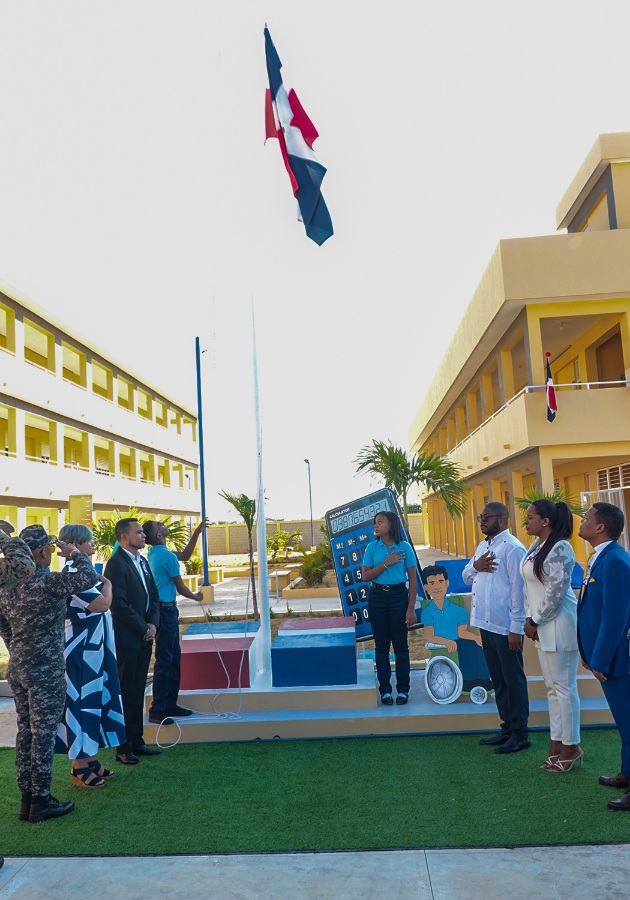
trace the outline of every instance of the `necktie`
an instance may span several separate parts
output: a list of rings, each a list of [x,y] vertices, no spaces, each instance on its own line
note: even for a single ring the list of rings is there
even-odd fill
[[[591,550],[591,551],[587,559],[587,563],[585,572],[581,587],[579,596],[578,601],[580,604],[582,601],[584,592],[589,580],[592,567],[595,561],[595,550]]]

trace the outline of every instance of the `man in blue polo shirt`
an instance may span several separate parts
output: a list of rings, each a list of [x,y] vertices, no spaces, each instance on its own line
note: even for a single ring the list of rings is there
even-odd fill
[[[143,528],[147,543],[150,547],[147,560],[157,587],[160,601],[160,622],[155,641],[155,660],[152,690],[153,699],[149,714],[149,721],[158,724],[172,724],[173,718],[192,715],[192,711],[177,704],[180,685],[180,667],[181,653],[179,631],[179,617],[176,599],[177,593],[188,599],[203,601],[203,592],[192,593],[185,585],[180,573],[180,561],[187,561],[193,553],[199,536],[208,523],[205,519],[197,526],[184,550],[178,552],[170,551],[166,545],[169,529],[165,524],[153,519],[144,523]]]

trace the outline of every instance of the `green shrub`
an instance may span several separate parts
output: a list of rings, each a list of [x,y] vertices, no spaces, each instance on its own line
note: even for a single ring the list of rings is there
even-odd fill
[[[306,555],[300,569],[301,576],[309,587],[314,587],[323,583],[326,570],[326,565],[324,555],[318,550]]]

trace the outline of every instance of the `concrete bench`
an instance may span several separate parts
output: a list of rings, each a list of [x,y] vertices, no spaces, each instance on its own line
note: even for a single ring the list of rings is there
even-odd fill
[[[274,570],[268,573],[270,588],[271,591],[277,592],[281,591],[289,585],[294,576],[290,570]]]

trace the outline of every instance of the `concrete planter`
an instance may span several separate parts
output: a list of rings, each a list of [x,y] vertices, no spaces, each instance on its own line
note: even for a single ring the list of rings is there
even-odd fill
[[[13,695],[10,686],[6,680],[0,680],[0,697],[12,697]]]

